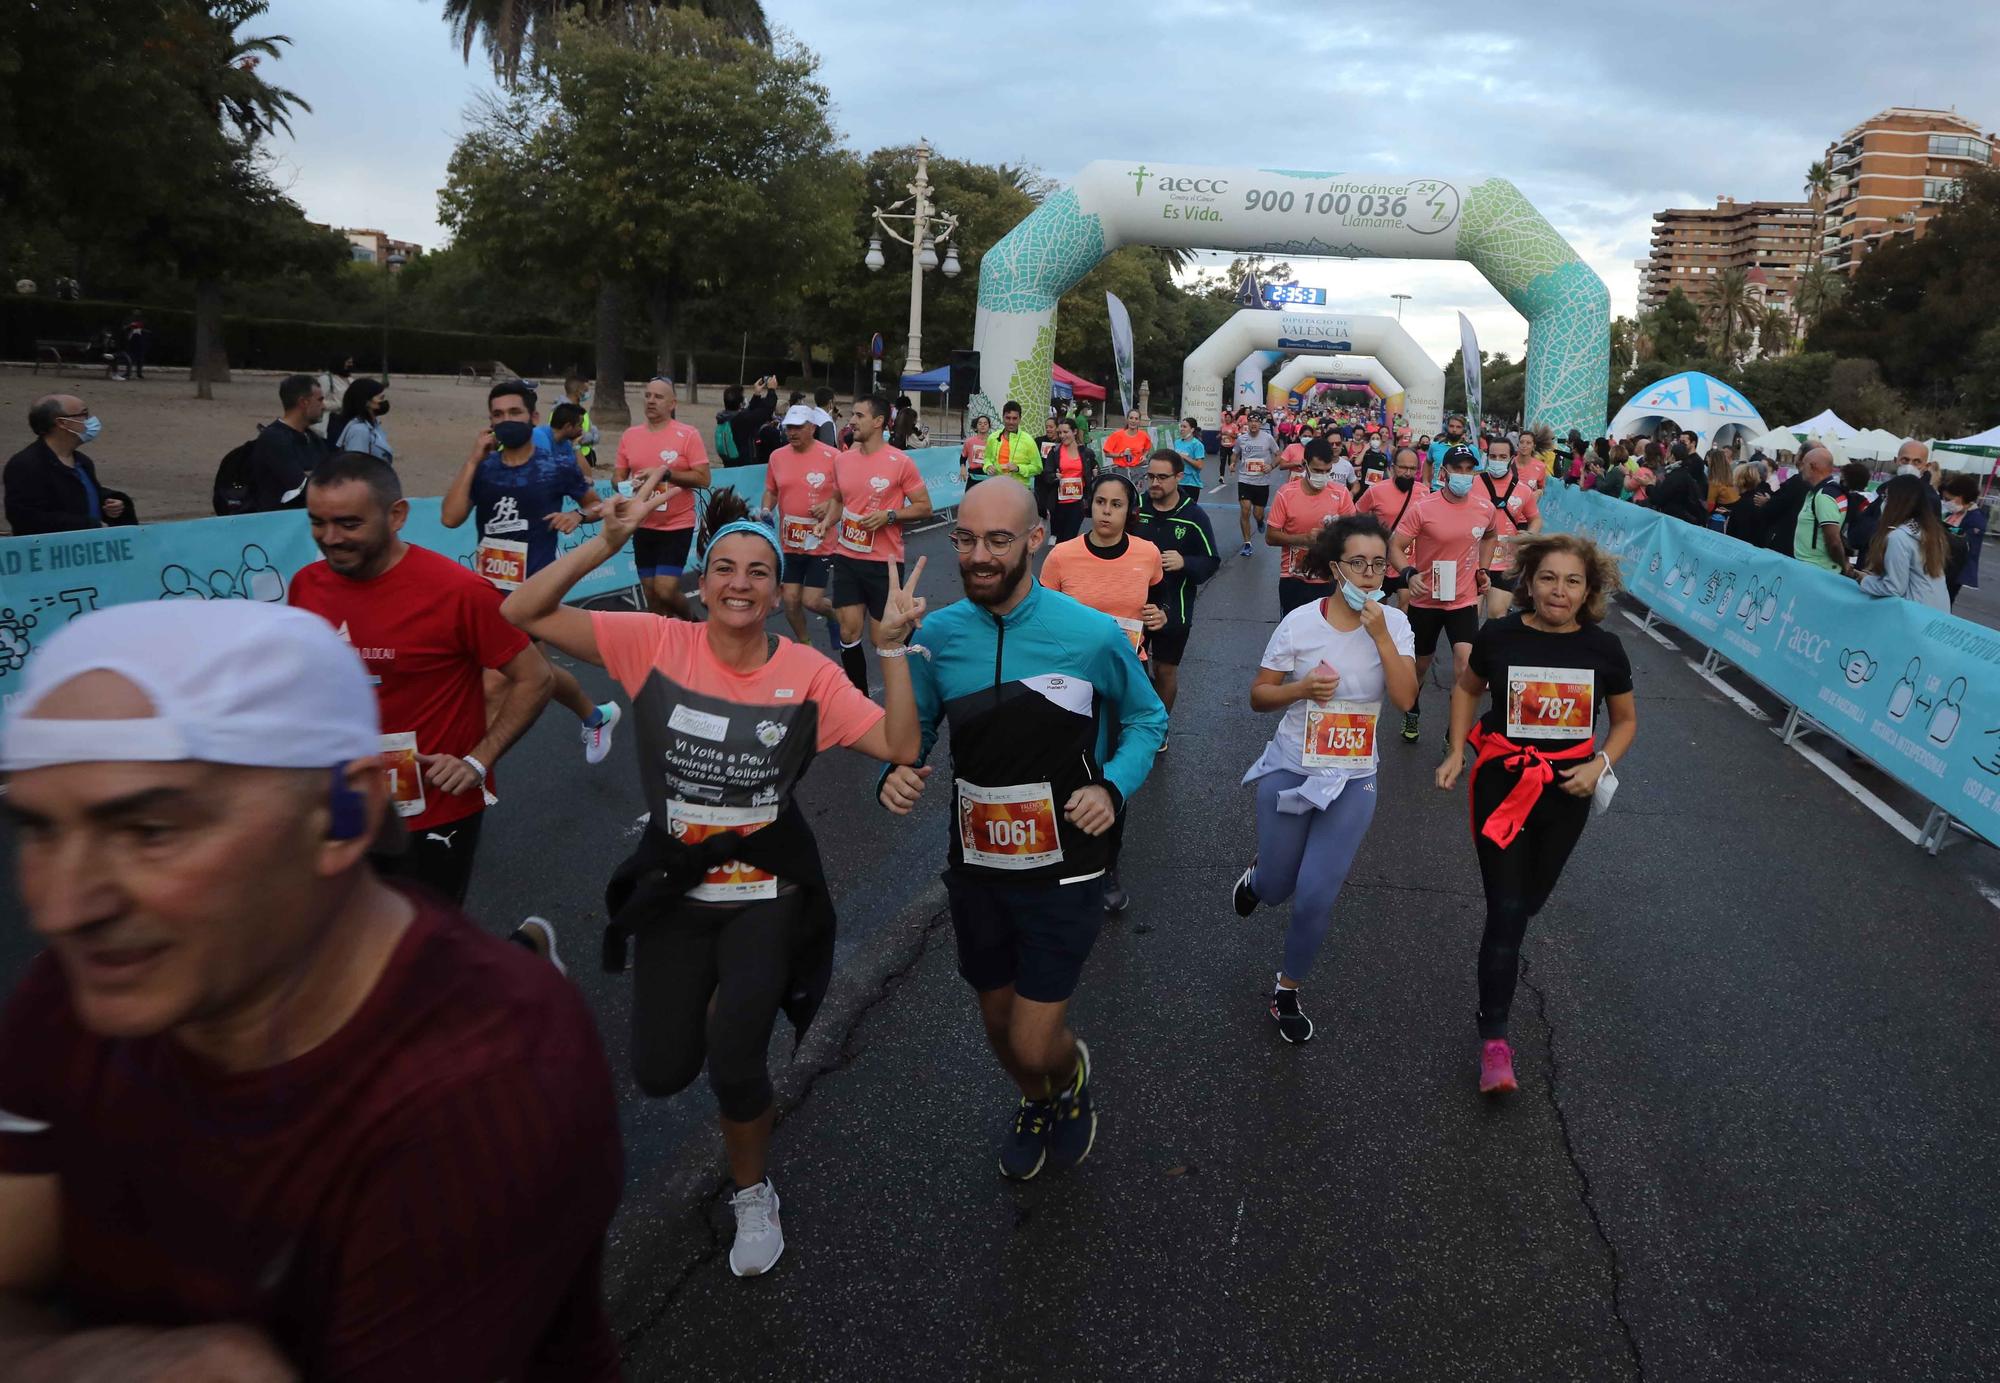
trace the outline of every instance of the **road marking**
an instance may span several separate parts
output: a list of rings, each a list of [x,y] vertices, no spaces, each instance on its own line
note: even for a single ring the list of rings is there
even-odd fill
[[[1621,609],[1620,613],[1656,642],[1670,651],[1679,652],[1678,646],[1667,638],[1656,628],[1647,625],[1644,620],[1627,610]]]
[[[1247,1197],[1240,1198],[1236,1214],[1234,1227],[1230,1243],[1232,1249],[1237,1245],[1240,1235],[1241,1226]]]
[[[1984,898],[1997,909],[2000,909],[2000,889],[1984,884],[1977,884],[1979,891]]]
[[[1921,844],[1922,829],[1912,824],[1892,807],[1840,767],[1800,740],[1795,739],[1790,747],[1812,764],[1912,844]]]
[[[1759,721],[1769,721],[1769,715],[1746,695],[1726,682],[1716,673],[1705,668],[1694,659],[1686,659],[1689,668],[1748,715]]]

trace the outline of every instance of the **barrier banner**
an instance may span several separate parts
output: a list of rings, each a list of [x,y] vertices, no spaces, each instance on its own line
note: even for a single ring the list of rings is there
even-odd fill
[[[283,603],[292,575],[320,558],[303,511],[286,511],[0,539],[0,711],[11,703],[29,657],[60,625],[88,611],[117,604],[174,599],[246,599]],[[476,531],[471,519],[454,530],[441,525],[439,497],[412,498],[402,537],[473,568]],[[912,453],[940,510],[961,499],[956,447],[933,447]],[[638,578],[629,545],[575,587],[571,600],[588,599],[630,588]],[[712,476],[713,487],[734,486],[755,508],[763,492],[763,466],[720,468]],[[586,524],[557,540],[563,554],[597,536],[600,525]],[[610,494],[610,482],[598,481],[599,494]]]
[[[1809,717],[1837,739],[1989,841],[2000,843],[2000,632],[1902,599],[1870,597],[1849,580],[1788,557],[1634,505],[1552,481],[1542,497],[1545,528],[1587,535],[1619,558],[1627,591]]]

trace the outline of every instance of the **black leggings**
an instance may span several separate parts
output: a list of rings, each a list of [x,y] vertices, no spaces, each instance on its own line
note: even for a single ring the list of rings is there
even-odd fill
[[[1589,818],[1591,799],[1574,797],[1560,788],[1558,779],[1545,787],[1517,837],[1504,850],[1479,831],[1487,818],[1513,788],[1518,776],[1491,762],[1477,772],[1471,790],[1474,838],[1487,904],[1487,917],[1478,955],[1478,1033],[1484,1039],[1505,1037],[1519,970],[1519,953],[1529,919],[1542,910]],[[1558,771],[1573,765],[1561,762]]]
[[[632,1023],[632,1066],[637,1083],[648,1096],[663,1097],[677,1093],[692,1082],[706,1061],[709,1080],[725,1120],[752,1122],[772,1107],[773,1090],[765,1064],[768,1046],[789,978],[791,935],[803,894],[793,892],[737,908],[693,906],[673,925],[641,930],[636,937]]]

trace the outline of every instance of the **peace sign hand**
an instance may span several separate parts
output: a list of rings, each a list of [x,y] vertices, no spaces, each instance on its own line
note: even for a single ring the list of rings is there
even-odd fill
[[[875,624],[874,641],[877,648],[894,647],[903,643],[920,625],[927,606],[926,600],[916,594],[916,588],[927,561],[927,557],[920,557],[905,583],[901,578],[900,564],[891,560],[889,566],[889,588],[882,617]]]
[[[660,489],[661,471],[646,473],[642,482],[629,497],[618,493],[602,506],[603,526],[600,535],[613,552],[619,550],[642,525],[645,519],[672,498],[673,489]]]

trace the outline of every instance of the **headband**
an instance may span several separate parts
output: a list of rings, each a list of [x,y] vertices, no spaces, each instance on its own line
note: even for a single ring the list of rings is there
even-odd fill
[[[777,534],[769,527],[759,522],[747,518],[730,521],[710,537],[703,550],[704,568],[706,563],[706,557],[722,539],[733,534],[741,533],[755,535],[770,544],[774,552],[782,558],[782,551]]]

